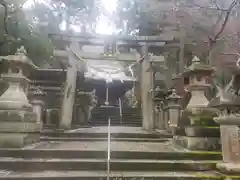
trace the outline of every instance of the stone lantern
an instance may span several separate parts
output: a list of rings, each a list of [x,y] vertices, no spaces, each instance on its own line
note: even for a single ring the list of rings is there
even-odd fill
[[[200,59],[199,58],[195,56],[192,61],[192,63],[183,74],[184,77],[189,79],[189,81],[188,88],[191,93],[191,98],[186,108],[186,109],[190,111],[207,107],[209,103],[209,102],[205,95],[205,91],[210,85],[207,81],[209,76],[211,76],[214,71],[210,66],[206,65],[200,63]],[[191,124],[194,123],[192,120]]]
[[[32,110],[32,106],[29,102],[27,98],[26,94],[28,87],[29,81],[26,77],[32,68],[33,69],[35,67],[30,59],[25,55],[25,51],[24,47],[20,47],[15,55],[10,55],[5,57],[3,61],[4,72],[2,73],[1,78],[8,84],[8,88],[5,91],[0,97],[0,119],[1,123],[0,130],[0,147],[8,147],[17,148],[22,147],[26,144],[29,144],[40,140],[40,131],[41,125],[37,122],[37,118],[36,114]]]
[[[190,120],[189,124],[185,126],[183,132],[186,133],[177,137],[177,143],[183,146],[188,149],[195,150],[204,150],[217,149],[219,146],[219,139],[220,135],[219,128],[213,127],[208,125],[213,122],[213,115],[217,112],[212,108],[208,107],[209,102],[205,95],[205,91],[210,85],[208,81],[208,77],[215,71],[208,65],[201,64],[199,58],[195,56],[192,61],[192,63],[186,70],[183,74],[184,78],[188,78],[189,80],[188,89],[191,93],[191,97],[189,102],[186,108],[183,113],[185,113]]]
[[[238,71],[233,72],[234,74],[230,83],[226,87],[225,89],[219,92],[218,96],[211,105],[219,109],[218,117],[214,117],[214,121],[220,124],[221,138],[223,161],[217,164],[217,168],[222,172],[226,173],[237,174],[239,175],[240,171],[240,133],[239,135],[240,129],[239,130],[240,122],[240,111],[239,113],[240,105],[240,98],[239,94],[240,84],[240,70],[236,70]]]
[[[168,120],[169,129],[173,132],[171,133],[175,134],[176,128],[179,127],[179,122],[181,114],[181,108],[180,103],[181,97],[177,94],[175,89],[173,89],[172,94],[171,94],[166,98],[167,100],[167,108],[169,112],[169,122]]]

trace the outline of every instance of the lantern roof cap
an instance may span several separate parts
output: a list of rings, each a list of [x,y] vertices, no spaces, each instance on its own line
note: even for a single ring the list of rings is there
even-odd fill
[[[180,96],[177,94],[175,89],[173,89],[171,94],[167,97],[167,99],[174,100],[182,99],[181,96]]]
[[[202,64],[200,60],[196,55],[192,60],[192,64],[188,67],[186,69],[183,73],[183,76],[187,77],[190,76],[195,73],[210,74],[213,72],[214,72],[214,67],[213,69],[210,65]]]
[[[21,65],[28,66],[32,68],[38,68],[37,66],[33,64],[32,60],[27,56],[27,54],[26,50],[24,46],[21,46],[21,47],[17,49],[16,53],[14,55],[10,55],[3,57],[3,59],[10,63],[10,62],[13,63]]]

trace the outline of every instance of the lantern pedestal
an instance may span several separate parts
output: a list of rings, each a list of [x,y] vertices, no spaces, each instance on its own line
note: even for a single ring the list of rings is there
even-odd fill
[[[220,124],[221,134],[222,148],[223,162],[217,164],[217,167],[221,172],[229,174],[239,174],[240,172],[240,143],[239,138],[240,115],[229,114],[227,115],[219,115],[221,116],[215,118],[214,120],[218,123]]]
[[[1,121],[0,132],[0,147],[4,147],[17,148],[23,147],[24,145],[31,144],[40,140],[40,130],[42,126],[42,123],[36,123],[36,114],[32,112],[28,112],[23,110],[22,111],[16,110],[0,110],[0,117]]]

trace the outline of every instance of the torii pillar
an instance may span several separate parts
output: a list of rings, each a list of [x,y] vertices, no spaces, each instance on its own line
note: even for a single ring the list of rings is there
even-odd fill
[[[154,103],[152,95],[153,95],[154,83],[154,73],[150,71],[148,71],[150,68],[150,64],[151,66],[149,59],[145,59],[141,64],[141,73],[140,77],[141,91],[141,97],[143,122],[142,125],[143,129],[147,130],[148,131],[153,131],[155,127],[154,116],[154,112],[155,106],[154,108]],[[144,45],[141,50],[141,56],[143,56],[147,54],[148,52],[148,46],[146,45]]]
[[[68,57],[68,64],[67,71],[66,80],[64,88],[64,95],[62,103],[61,111],[60,124],[60,129],[67,129],[71,128],[72,118],[73,118],[73,114],[75,99],[76,91],[77,73],[78,69],[77,68],[77,61],[76,59],[69,49],[67,49]],[[73,52],[80,51],[79,46],[77,42],[71,42],[70,47],[70,48]]]

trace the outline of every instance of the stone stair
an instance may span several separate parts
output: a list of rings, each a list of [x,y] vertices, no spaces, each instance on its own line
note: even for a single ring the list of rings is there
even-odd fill
[[[108,125],[108,117],[112,118],[111,119],[111,126],[120,125],[121,123],[120,112],[119,107],[97,107],[93,109],[92,112],[90,125],[93,126],[104,126]]]
[[[97,132],[93,133],[89,132],[86,130],[87,131],[77,132],[79,131],[74,132],[70,131],[71,132],[61,132],[45,131],[41,133],[41,141],[77,141],[82,142],[86,141],[87,142],[92,141],[96,142],[97,141],[107,141],[107,136],[108,136],[107,132]],[[142,132],[137,133],[133,133],[129,132],[122,133],[116,132],[112,126],[111,135],[111,141],[132,142],[156,142],[154,143],[160,142],[158,143],[169,141],[172,137],[172,135],[168,133],[164,132],[160,133],[140,133]],[[114,127],[117,128],[119,127]],[[127,126],[126,129],[128,128]]]
[[[91,119],[90,125],[95,126],[104,126],[108,125],[108,117],[112,118],[111,119],[111,126],[120,126],[118,125],[126,126],[141,127],[142,125],[142,119],[141,110],[137,108],[128,108],[126,107],[122,109],[122,118],[120,115],[120,111],[119,107],[95,107],[97,108],[93,109]]]
[[[129,126],[140,127],[142,127],[142,116],[141,109],[137,108],[123,108],[122,111],[122,124]]]
[[[107,134],[106,129],[101,129],[93,127],[74,131],[62,132],[46,132],[41,135],[43,141],[33,146],[28,146],[23,149],[0,149],[0,180],[92,180],[107,179]],[[141,132],[139,127],[134,133],[133,127],[122,127],[126,132],[122,133],[117,131],[119,127],[112,127],[111,140],[110,180],[125,179],[134,179],[138,180],[147,179],[161,180],[198,179],[204,180],[205,179],[223,179],[222,175],[216,172],[216,163],[222,159],[221,153],[217,152],[190,152],[175,150],[171,142],[171,135],[162,133],[153,133]],[[150,139],[147,141],[140,141],[140,140]],[[91,129],[95,132],[92,133]]]
[[[106,151],[95,150],[91,151],[73,150],[68,150],[38,149],[36,150],[0,150],[0,167],[2,174],[1,179],[10,180],[14,179],[23,180],[53,180],[57,179],[68,180],[77,179],[83,180],[87,179],[91,180],[96,179],[106,179],[107,165],[106,157],[107,155]],[[112,151],[111,156],[110,167],[111,171],[110,175],[112,179],[120,178],[129,179],[133,178],[138,179],[172,179],[172,180],[181,178],[192,179],[220,179],[223,177],[219,174],[214,172],[216,163],[222,156],[218,153],[199,153],[177,152],[136,152]]]

